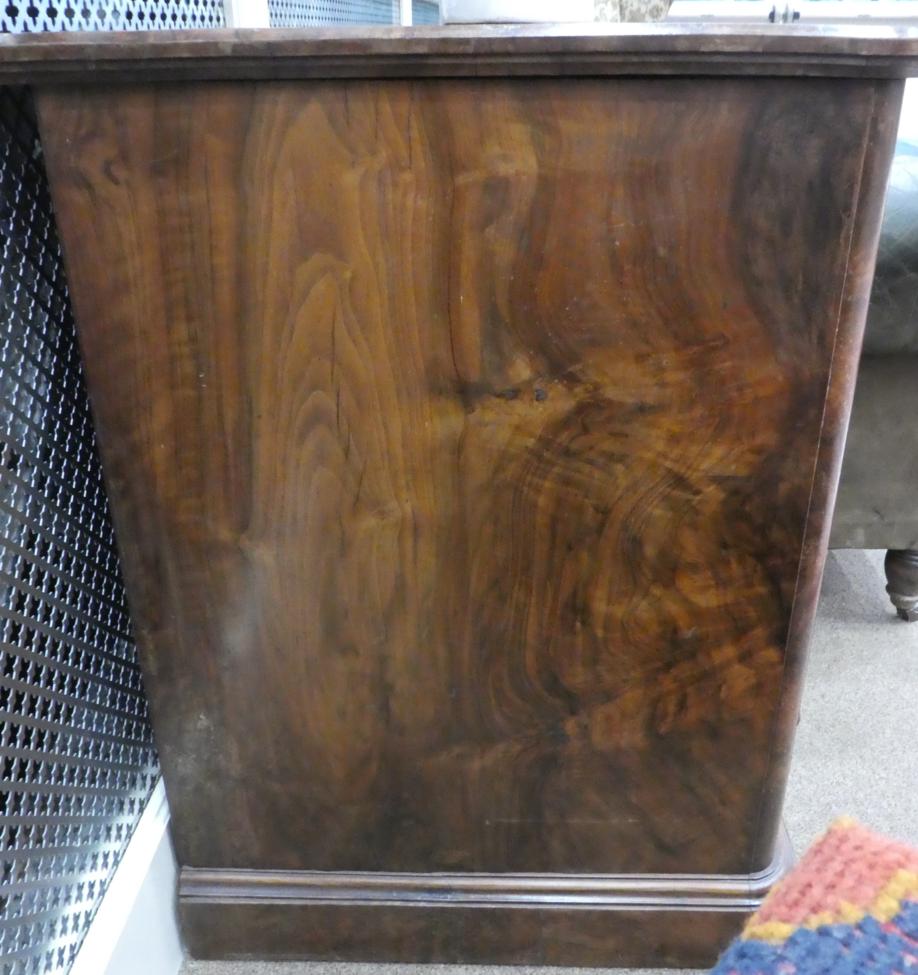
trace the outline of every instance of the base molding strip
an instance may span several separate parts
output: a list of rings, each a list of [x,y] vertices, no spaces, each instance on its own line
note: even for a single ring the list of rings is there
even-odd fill
[[[624,967],[657,964],[704,966],[712,963],[711,944],[725,946],[776,881],[792,866],[793,854],[783,831],[774,858],[766,869],[749,875],[638,875],[440,874],[281,871],[183,868],[179,886],[179,906],[187,944],[192,957],[302,959],[392,962],[543,964]]]

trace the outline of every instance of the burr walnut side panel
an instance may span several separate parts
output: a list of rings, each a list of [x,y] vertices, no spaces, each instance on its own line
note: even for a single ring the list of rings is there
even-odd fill
[[[743,873],[763,867],[777,825],[766,796],[782,698],[782,674],[859,185],[875,104],[886,83],[837,80],[656,78],[205,83],[44,91],[40,100],[44,137],[99,432],[183,865],[327,870]]]

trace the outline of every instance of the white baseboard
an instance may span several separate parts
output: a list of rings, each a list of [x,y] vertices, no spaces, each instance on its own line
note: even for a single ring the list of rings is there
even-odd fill
[[[167,829],[169,814],[164,787],[161,779],[155,788],[103,898],[102,902],[70,971],[70,975],[177,975],[182,963],[182,951],[175,910],[176,866]]]

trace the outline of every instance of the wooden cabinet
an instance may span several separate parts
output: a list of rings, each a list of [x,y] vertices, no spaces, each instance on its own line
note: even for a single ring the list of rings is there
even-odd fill
[[[803,657],[821,572],[902,85],[918,41],[830,32],[643,29],[625,34],[524,28],[4,40],[0,78],[32,79],[102,451],[172,811],[184,932],[193,955],[609,964],[709,961],[785,865],[779,821]]]

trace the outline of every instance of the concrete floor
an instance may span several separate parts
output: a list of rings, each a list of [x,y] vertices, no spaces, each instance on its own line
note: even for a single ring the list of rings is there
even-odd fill
[[[906,624],[897,620],[885,596],[881,552],[831,552],[825,573],[817,623],[813,634],[803,705],[785,811],[786,822],[795,848],[800,852],[838,816],[845,813],[898,838],[918,844],[918,678],[918,623]],[[512,975],[569,975],[576,969],[496,968],[465,966],[428,966],[297,963],[249,963],[187,962],[182,975]],[[660,972],[634,971],[631,975],[664,975]]]

